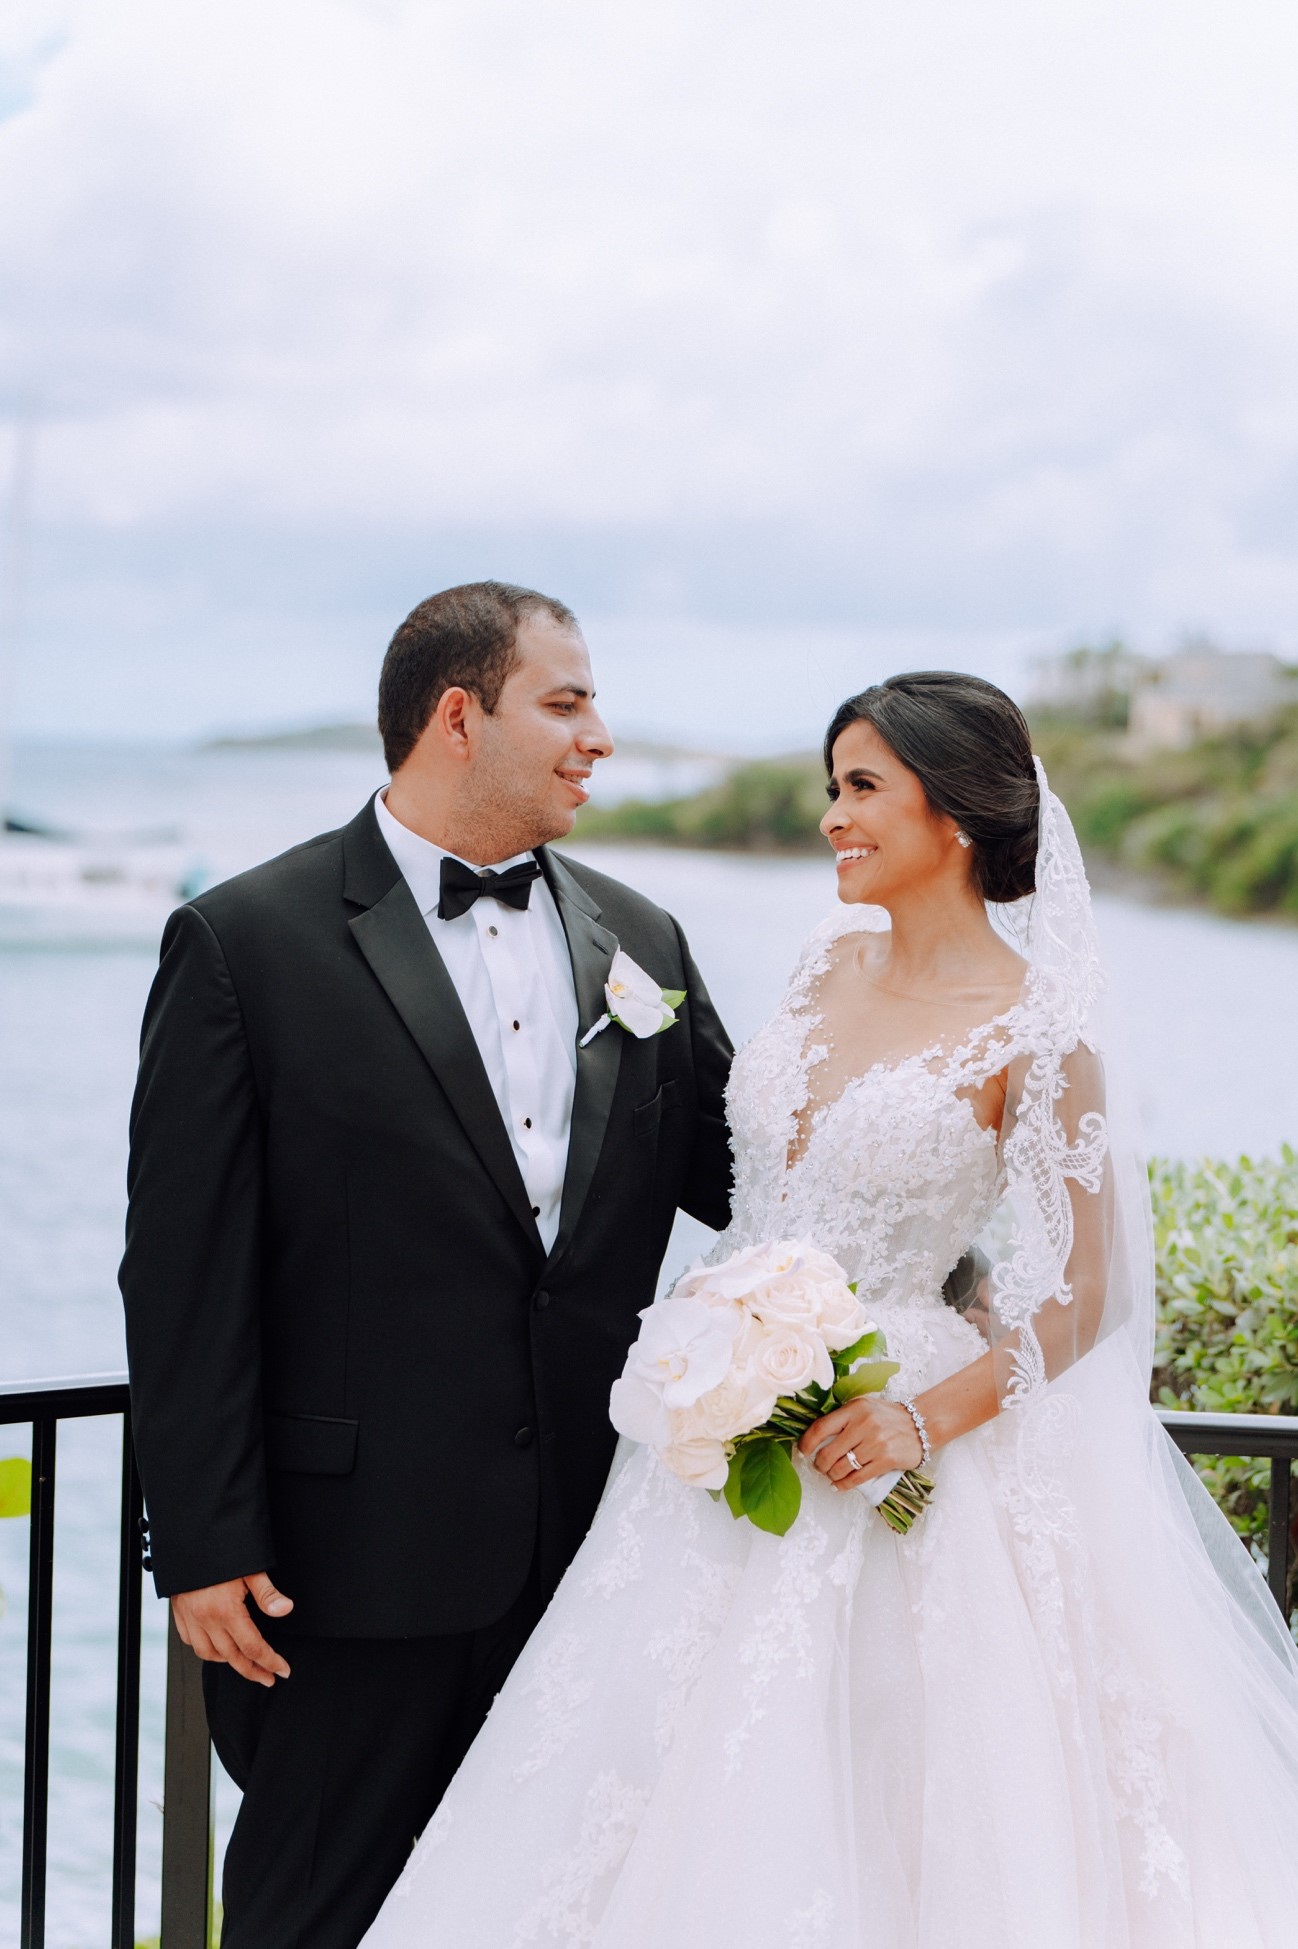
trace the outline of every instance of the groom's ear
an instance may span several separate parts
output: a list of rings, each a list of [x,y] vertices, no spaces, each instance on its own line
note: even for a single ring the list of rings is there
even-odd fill
[[[451,686],[441,694],[406,763],[414,761],[417,769],[420,760],[438,762],[448,757],[466,759],[471,755],[475,714],[480,713],[481,706],[471,692],[461,686]]]

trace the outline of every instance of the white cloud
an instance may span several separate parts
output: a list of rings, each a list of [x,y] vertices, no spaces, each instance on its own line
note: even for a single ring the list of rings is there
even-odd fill
[[[6,21],[0,132],[0,401],[34,388],[43,402],[40,509],[62,582],[33,604],[32,635],[75,660],[92,614],[125,711],[166,683],[163,639],[209,644],[200,689],[175,681],[175,709],[235,717],[254,662],[283,653],[283,682],[301,684],[304,644],[320,641],[320,558],[359,672],[428,571],[481,573],[487,556],[563,568],[576,601],[611,617],[673,610],[681,628],[732,603],[817,625],[955,631],[1066,631],[1121,623],[1155,637],[1189,624],[1292,640],[1298,434],[1298,120],[1291,111],[1298,17],[1280,0],[1226,16],[1214,0],[918,0],[810,0],[667,0],[346,4],[346,0],[115,1],[55,12],[24,0]],[[26,713],[47,718],[52,700],[28,673]],[[243,587],[218,566],[245,535]]]

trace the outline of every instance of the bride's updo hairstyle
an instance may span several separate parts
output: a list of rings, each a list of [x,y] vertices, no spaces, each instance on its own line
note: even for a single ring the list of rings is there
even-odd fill
[[[824,739],[825,770],[832,773],[834,744],[853,723],[869,722],[900,761],[919,778],[931,808],[954,819],[972,843],[974,881],[985,900],[1004,904],[1034,892],[1038,833],[1039,795],[1028,726],[1018,706],[999,687],[972,675],[935,671],[895,675],[845,701],[836,712]]]

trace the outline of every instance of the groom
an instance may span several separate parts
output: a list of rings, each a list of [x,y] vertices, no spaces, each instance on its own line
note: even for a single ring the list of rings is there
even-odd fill
[[[589,1526],[612,1455],[607,1396],[654,1286],[677,1207],[718,1228],[727,1221],[730,1171],[722,1095],[732,1051],[672,917],[614,880],[546,849],[571,830],[593,763],[611,751],[579,626],[563,603],[490,581],[448,590],[420,604],[396,632],[380,675],[379,720],[392,782],[347,825],[205,894],[171,916],[145,1020],[132,1132],[124,1291],[135,1425],[159,1594],[170,1596],[179,1632],[202,1658],[211,1735],[245,1797],[226,1857],[224,1949],[355,1949]],[[618,946],[664,988],[686,991],[675,1024],[643,1041],[605,1016],[605,983]]]

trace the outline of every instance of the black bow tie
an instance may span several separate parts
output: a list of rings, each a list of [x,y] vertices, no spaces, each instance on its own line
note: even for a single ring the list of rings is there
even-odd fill
[[[440,867],[440,897],[437,912],[440,919],[451,920],[468,911],[479,897],[488,896],[521,911],[528,908],[532,882],[540,876],[541,866],[535,859],[526,860],[500,873],[487,869],[476,870],[449,856],[443,856]]]

